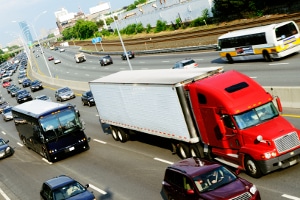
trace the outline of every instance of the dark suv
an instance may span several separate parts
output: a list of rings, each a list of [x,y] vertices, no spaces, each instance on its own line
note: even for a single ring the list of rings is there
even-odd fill
[[[110,55],[106,55],[106,56],[101,57],[99,61],[100,61],[100,65],[103,66],[110,64],[113,64],[113,61]]]
[[[135,55],[133,51],[127,51],[127,54],[128,58],[130,59],[135,57]],[[127,59],[126,54],[126,53],[123,52],[121,56],[122,61],[123,60],[126,60]]]
[[[43,183],[40,191],[40,195],[41,199],[48,200],[61,200],[65,199],[88,200],[96,200],[96,199],[93,193],[86,189],[90,186],[87,184],[84,186],[72,178],[64,175],[60,175],[62,176],[55,177],[48,180]]]
[[[81,97],[82,103],[83,106],[88,105],[90,107],[93,105],[95,105],[95,103],[92,92],[90,91],[85,91],[87,92],[83,92]]]
[[[23,103],[27,101],[29,101],[33,99],[30,93],[31,92],[26,91],[28,90],[22,89],[18,91],[16,95],[16,99],[19,104]]]
[[[178,162],[168,167],[165,172],[165,176],[162,185],[162,195],[164,199],[182,200],[183,199],[193,200],[204,199],[208,200],[213,199],[223,200],[228,199],[237,199],[260,200],[260,194],[255,185],[242,178],[237,176],[227,168],[217,163],[197,158],[189,158]]]

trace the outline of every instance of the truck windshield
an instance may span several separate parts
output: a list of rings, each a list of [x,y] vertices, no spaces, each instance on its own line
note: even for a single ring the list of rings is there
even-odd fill
[[[74,129],[79,129],[81,128],[81,124],[78,117],[73,109],[67,109],[44,117],[40,119],[40,123],[42,127],[43,128],[45,141],[47,141],[55,139],[58,137],[71,133]]]
[[[272,102],[270,102],[268,103],[263,105],[247,111],[240,114],[236,115],[233,116],[236,122],[236,123],[240,129],[245,129],[249,127],[257,125],[263,122],[271,119],[279,115],[279,114],[276,108]]]

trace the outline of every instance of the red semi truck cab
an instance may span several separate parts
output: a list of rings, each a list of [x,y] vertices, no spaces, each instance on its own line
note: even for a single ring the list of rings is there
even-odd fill
[[[299,138],[300,132],[289,122],[281,116],[277,108],[281,109],[280,100],[276,108],[274,104],[272,95],[267,92],[255,81],[249,77],[234,70],[222,73],[197,81],[185,85],[185,90],[188,92],[198,131],[206,153],[217,160],[226,164],[246,171],[251,176],[257,178],[265,174],[280,168],[284,168],[298,163],[300,159],[300,142]]]

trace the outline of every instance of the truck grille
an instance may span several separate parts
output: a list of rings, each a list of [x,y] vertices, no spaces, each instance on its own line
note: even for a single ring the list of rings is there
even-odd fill
[[[236,197],[231,199],[232,200],[247,200],[251,199],[251,194],[248,192],[246,192]]]
[[[275,139],[275,144],[278,152],[281,153],[289,150],[300,145],[299,137],[298,136],[296,132],[292,132],[279,138]]]

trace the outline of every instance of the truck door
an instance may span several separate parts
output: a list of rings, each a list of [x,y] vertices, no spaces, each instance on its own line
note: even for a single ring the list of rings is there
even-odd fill
[[[225,148],[235,149],[239,149],[241,145],[241,141],[239,137],[238,130],[233,121],[229,115],[223,115],[222,118],[223,121],[225,126],[226,132],[222,140],[226,141],[223,143]]]

